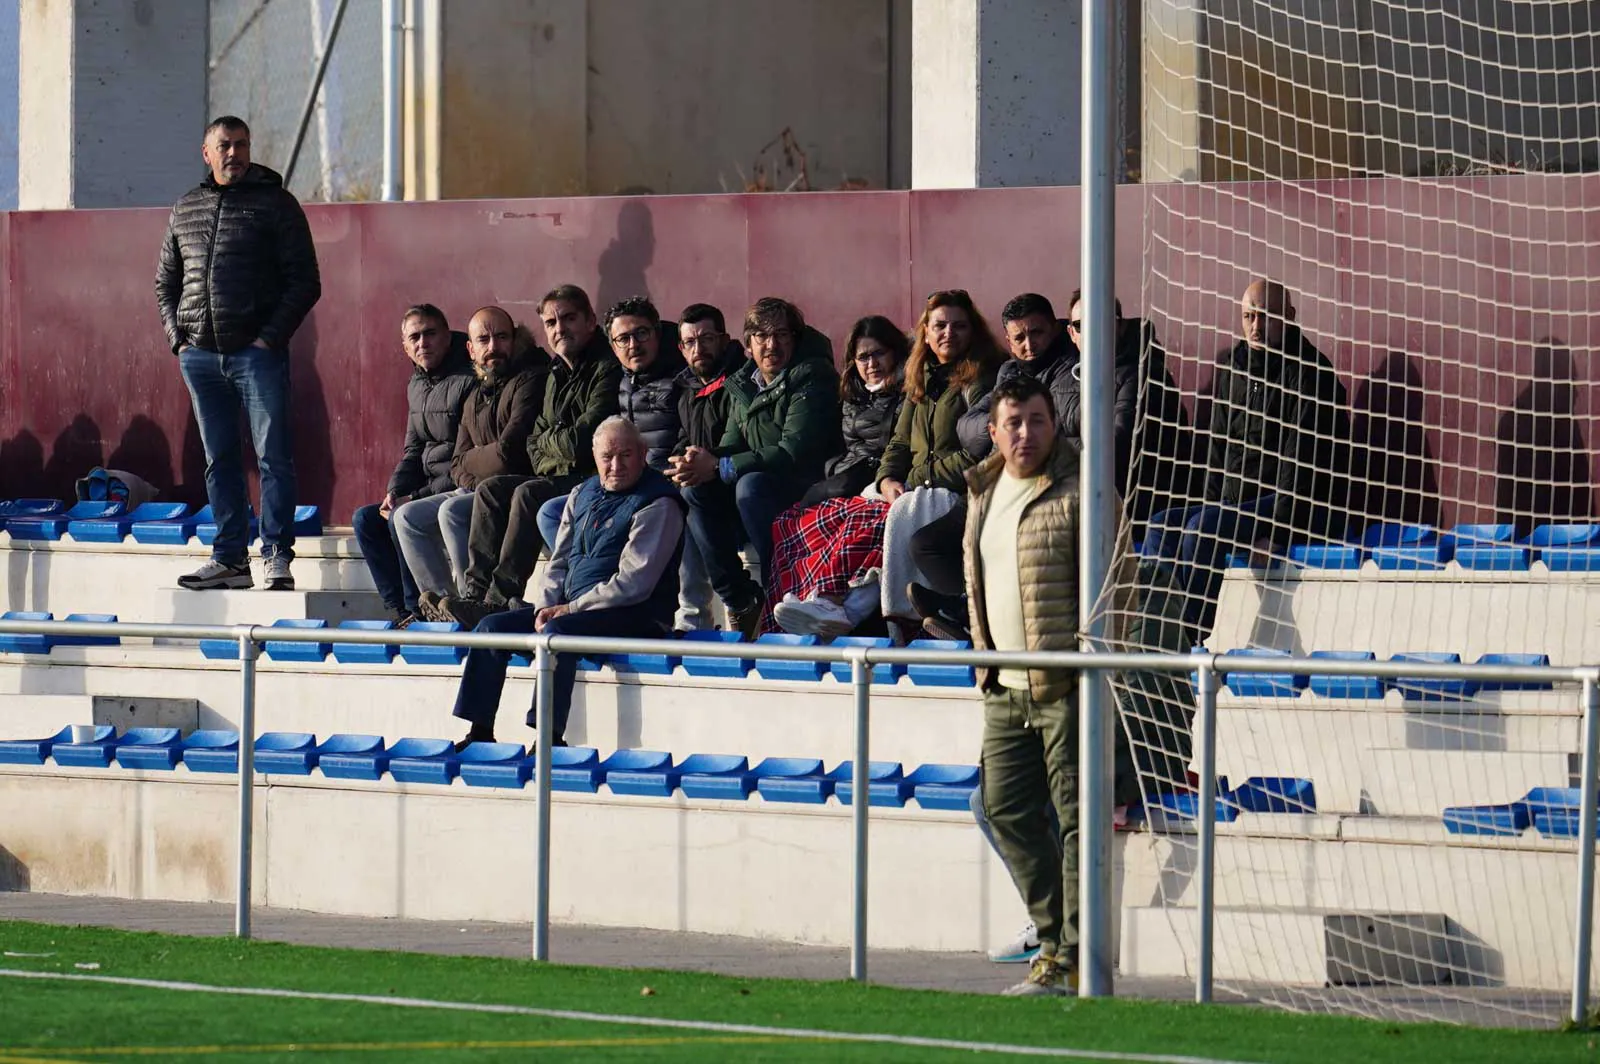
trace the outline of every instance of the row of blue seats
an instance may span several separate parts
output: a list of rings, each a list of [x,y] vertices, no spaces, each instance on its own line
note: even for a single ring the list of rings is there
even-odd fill
[[[1581,789],[1573,787],[1535,787],[1520,799],[1510,803],[1446,807],[1442,815],[1444,825],[1451,834],[1481,836],[1519,836],[1530,827],[1546,838],[1574,838],[1578,837],[1581,808]]]
[[[827,773],[818,758],[768,757],[753,767],[740,755],[692,754],[675,763],[669,753],[643,750],[619,750],[602,760],[594,748],[558,747],[552,750],[552,788],[565,791],[597,792],[602,782],[615,794],[666,797],[679,789],[689,798],[741,800],[755,792],[770,801],[822,804],[831,796],[849,805],[853,792],[853,764],[846,761]],[[471,787],[523,788],[534,776],[534,754],[515,743],[474,743],[458,754],[449,740],[404,738],[387,747],[379,736],[338,734],[320,742],[310,733],[274,732],[259,736],[254,747],[255,769],[261,773],[309,775],[314,769],[331,778],[376,780],[385,774],[401,782],[447,784],[459,775]],[[108,767],[114,762],[125,768],[171,770],[181,763],[194,772],[237,773],[239,733],[225,730],[201,730],[184,737],[177,728],[133,728],[119,735],[113,727],[100,726],[91,741],[74,743],[70,726],[45,739],[0,741],[0,763],[41,764],[48,758],[65,767]],[[914,797],[923,808],[965,810],[978,777],[977,766],[925,764],[907,773],[899,762],[872,762],[868,768],[869,805],[902,807]]]
[[[116,543],[130,536],[139,543],[181,545],[196,537],[204,546],[213,544],[218,529],[211,506],[207,505],[192,513],[185,503],[146,502],[129,511],[123,502],[81,501],[69,507],[54,499],[21,499],[0,502],[0,524],[14,540],[55,541],[66,535],[79,542]],[[297,538],[323,535],[319,506],[299,505],[294,512],[294,531]],[[253,514],[250,520],[250,538],[257,536],[257,522]]]
[[[1272,813],[1311,814],[1316,812],[1317,804],[1314,783],[1306,778],[1254,776],[1248,778],[1238,788],[1230,788],[1228,776],[1218,776],[1214,808],[1215,819],[1220,822],[1233,822],[1243,813]],[[1195,791],[1186,791],[1158,794],[1152,803],[1168,816],[1188,820],[1196,820],[1199,814],[1199,796]]]
[[[1464,569],[1482,571],[1527,571],[1535,560],[1542,562],[1550,571],[1573,572],[1600,571],[1600,524],[1546,524],[1519,539],[1512,524],[1462,524],[1445,531],[1430,525],[1386,524],[1368,527],[1360,537],[1344,543],[1299,544],[1289,547],[1289,561],[1308,569],[1357,570],[1369,559],[1384,570],[1439,570],[1452,561]],[[1228,563],[1235,568],[1250,567],[1250,552],[1231,552]]]
[[[1226,687],[1238,697],[1294,698],[1307,689],[1322,697],[1345,699],[1382,699],[1387,690],[1399,691],[1406,701],[1458,701],[1471,699],[1481,692],[1516,690],[1552,690],[1551,682],[1485,682],[1467,679],[1438,679],[1417,677],[1385,678],[1353,675],[1345,676],[1296,674],[1287,672],[1231,673],[1224,677]],[[1478,665],[1549,666],[1549,655],[1528,653],[1486,653],[1477,658]],[[1460,654],[1441,652],[1415,652],[1394,654],[1388,661],[1424,663],[1462,663]],[[1373,651],[1313,651],[1309,656],[1314,659],[1349,661],[1377,661]],[[1235,656],[1288,658],[1289,651],[1247,648],[1229,651],[1221,657]]]

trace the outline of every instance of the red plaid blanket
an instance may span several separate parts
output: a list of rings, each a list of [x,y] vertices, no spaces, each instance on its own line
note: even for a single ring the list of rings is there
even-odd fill
[[[881,500],[849,497],[828,500],[804,510],[793,507],[779,515],[773,525],[773,573],[767,578],[767,600],[762,620],[762,631],[777,630],[772,618],[772,608],[790,592],[802,599],[818,595],[836,596],[847,592],[854,578],[883,565],[883,532],[889,504]]]

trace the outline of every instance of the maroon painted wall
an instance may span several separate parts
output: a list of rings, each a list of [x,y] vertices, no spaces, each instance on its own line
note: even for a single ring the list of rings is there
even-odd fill
[[[401,441],[407,364],[397,348],[397,315],[410,302],[434,301],[461,327],[475,307],[495,301],[532,323],[539,295],[561,281],[583,284],[600,307],[629,294],[648,293],[668,315],[695,301],[715,302],[734,320],[753,298],[772,293],[791,298],[839,344],[855,316],[883,311],[909,328],[924,296],[941,287],[966,287],[992,320],[1010,295],[1037,289],[1063,305],[1078,276],[1078,194],[1074,187],[1007,190],[833,193],[331,205],[308,208],[323,270],[324,298],[292,344],[301,501],[322,504],[332,524],[380,496]],[[1521,398],[1537,422],[1546,406],[1591,441],[1589,352],[1600,333],[1600,177],[1543,176],[1436,182],[1389,180],[1287,184],[1131,186],[1118,190],[1118,289],[1128,313],[1149,313],[1166,343],[1191,406],[1236,326],[1236,299],[1250,275],[1271,274],[1295,290],[1302,323],[1346,377],[1360,432],[1429,464],[1449,521],[1493,518],[1508,412]],[[137,471],[177,498],[202,501],[203,460],[187,397],[154,310],[153,273],[165,210],[0,213],[0,496],[70,495],[72,479],[97,462]],[[1533,339],[1560,336],[1572,351],[1552,371],[1573,384],[1529,386],[1533,375],[1552,373],[1549,358],[1534,362]]]

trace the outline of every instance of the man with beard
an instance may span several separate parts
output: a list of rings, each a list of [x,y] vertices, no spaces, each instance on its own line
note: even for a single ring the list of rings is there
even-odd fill
[[[396,508],[392,518],[402,557],[420,590],[419,600],[452,594],[467,563],[467,538],[476,487],[485,480],[505,475],[526,476],[530,470],[525,444],[536,417],[550,360],[535,346],[527,328],[515,325],[510,315],[497,305],[478,309],[468,325],[467,348],[478,382],[463,408],[449,470],[454,489],[407,502]]]

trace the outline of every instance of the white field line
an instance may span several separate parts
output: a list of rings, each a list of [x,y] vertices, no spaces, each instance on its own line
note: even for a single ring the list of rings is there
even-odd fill
[[[903,1035],[792,1028],[597,1013],[502,1004],[459,1002],[402,997],[302,991],[276,988],[222,986],[138,978],[7,969],[0,969],[0,977],[94,983],[171,991],[364,1004],[416,1009],[431,1009],[535,1017],[605,1024],[783,1037],[808,1040],[898,1045],[935,1049],[1065,1059],[1128,1062],[1132,1064],[1249,1064],[1245,1062],[1189,1055],[1150,1054],[953,1040]]]

